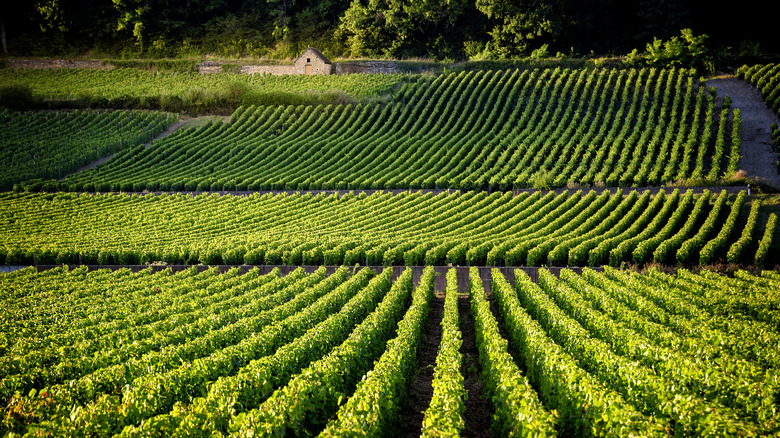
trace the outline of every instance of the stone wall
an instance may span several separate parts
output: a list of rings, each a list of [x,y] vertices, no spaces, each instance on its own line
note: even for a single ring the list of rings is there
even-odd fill
[[[62,68],[85,69],[102,69],[106,70],[114,67],[109,64],[105,64],[99,60],[74,60],[52,59],[15,59],[11,58],[5,60],[7,67],[17,69],[57,69]]]
[[[197,65],[198,71],[201,74],[213,74],[221,72],[221,64],[217,62],[211,61],[205,61]]]
[[[398,66],[394,61],[366,61],[326,64],[313,59],[311,64],[313,65],[315,74],[340,74],[367,73],[381,74],[400,73]],[[38,59],[7,59],[6,64],[9,68],[22,69],[32,68],[45,69],[67,68],[90,69],[101,69],[106,70],[114,67],[110,64],[105,64],[99,60],[68,60],[56,59],[52,60]],[[288,65],[245,65],[240,68],[240,74],[269,74],[273,75],[296,74],[304,74],[303,64],[297,68],[293,63]],[[202,74],[213,74],[222,72],[222,63],[214,61],[206,61],[197,65],[198,72]]]
[[[400,73],[400,70],[396,62],[391,61],[363,61],[359,62],[339,63],[334,64],[333,73],[338,75],[345,74],[362,73],[387,74]]]
[[[259,74],[282,75],[301,75],[305,74],[305,64],[295,65],[292,64],[288,65],[242,65],[238,73],[250,75]],[[198,71],[202,74],[208,74],[219,73],[221,70],[221,64],[214,62],[202,63],[198,65]],[[313,70],[313,74],[323,74],[327,75],[331,74],[331,64],[319,63],[312,62]]]
[[[273,75],[296,74],[294,65],[246,65],[241,67],[240,72],[242,74],[247,74],[251,75],[256,74],[268,74]]]
[[[371,61],[327,64],[318,59],[313,59],[311,63],[314,74],[338,74],[368,73],[381,74],[400,73],[400,70],[395,62],[391,61]],[[286,65],[245,65],[240,67],[240,73],[242,74],[299,75],[305,74],[305,63],[300,63],[297,65],[292,64]],[[209,61],[198,64],[198,71],[202,74],[208,74],[219,73],[221,70],[221,64],[213,61]]]

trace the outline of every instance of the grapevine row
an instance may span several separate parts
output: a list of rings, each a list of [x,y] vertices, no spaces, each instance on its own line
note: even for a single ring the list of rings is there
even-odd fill
[[[656,185],[690,177],[718,179],[729,173],[738,154],[739,115],[726,123],[733,111],[726,105],[716,107],[713,95],[686,70],[592,70],[560,68],[528,71],[485,71],[452,73],[431,78],[409,78],[386,104],[361,104],[239,107],[226,123],[214,121],[197,128],[183,129],[146,147],[133,147],[97,169],[73,175],[61,181],[28,185],[27,190],[108,191],[178,191],[439,188],[505,190],[523,187],[605,184],[609,186]]]
[[[412,377],[419,371],[416,358],[434,291],[434,269],[426,267],[415,289],[410,268],[393,281],[391,268],[378,275],[370,269],[352,270],[342,267],[327,277],[324,267],[306,275],[301,268],[287,275],[205,271],[117,272],[59,268],[43,272],[28,269],[0,274],[0,300],[11,310],[5,314],[3,358],[32,354],[36,348],[7,328],[24,325],[29,340],[38,332],[78,341],[84,333],[79,328],[132,320],[134,311],[106,319],[121,302],[100,303],[107,286],[115,283],[127,292],[125,304],[135,309],[167,302],[166,293],[204,294],[226,304],[244,296],[273,306],[262,312],[249,306],[233,312],[254,327],[248,336],[237,330],[223,344],[215,343],[219,328],[204,329],[182,345],[199,344],[198,352],[184,353],[177,345],[142,354],[144,363],[110,365],[59,384],[36,383],[3,401],[2,432],[79,436],[127,436],[260,435],[391,436],[396,429]],[[522,270],[514,270],[514,286],[495,268],[489,283],[497,313],[493,313],[480,272],[472,266],[467,275],[470,312],[461,317],[473,318],[482,380],[490,401],[491,429],[504,436],[553,435],[613,436],[618,435],[667,436],[672,434],[765,436],[779,433],[774,403],[778,390],[777,307],[780,302],[780,275],[767,271],[759,275],[737,270],[731,278],[707,271],[665,274],[653,269],[644,274],[607,268],[602,272],[585,268],[580,276],[564,268],[558,278],[542,268],[537,285]],[[421,425],[425,436],[470,432],[462,413],[465,390],[461,367],[456,269],[448,270],[445,314],[431,401]],[[59,326],[12,311],[39,300],[38,313],[56,313],[69,324]],[[207,307],[197,320],[217,319],[225,309]],[[119,372],[98,387],[96,377],[117,366]],[[53,357],[41,368],[54,370],[61,359]],[[150,322],[164,336],[177,330]],[[173,306],[184,316],[196,310]],[[65,290],[61,300],[49,299],[60,290]],[[95,312],[83,311],[91,302]]]
[[[178,264],[355,265],[471,265],[514,266],[567,265],[574,266],[608,264],[618,267],[623,261],[697,264],[703,251],[705,263],[726,258],[726,250],[710,254],[712,248],[728,248],[735,243],[747,222],[743,193],[732,202],[724,191],[713,202],[708,191],[701,195],[660,192],[656,194],[617,191],[553,194],[468,193],[463,194],[377,193],[370,195],[254,195],[246,197],[207,195],[42,195],[0,194],[0,208],[6,220],[0,223],[0,261],[10,265],[33,263],[135,264],[159,261]],[[774,234],[774,226],[765,231],[754,224],[748,234]],[[40,230],[58,229],[56,237]],[[729,215],[719,213],[729,208]]]

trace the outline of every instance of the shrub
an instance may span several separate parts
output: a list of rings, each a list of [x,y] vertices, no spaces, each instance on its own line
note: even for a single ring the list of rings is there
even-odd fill
[[[139,264],[151,264],[151,263],[163,261],[163,258],[160,253],[152,250],[146,250],[141,253],[138,260]]]
[[[37,264],[42,265],[52,265],[56,263],[57,253],[49,249],[46,249],[41,251],[36,254]]]
[[[551,173],[547,169],[543,169],[531,176],[531,184],[534,189],[542,189],[546,190],[551,188],[553,184],[554,179]]]
[[[544,59],[549,57],[549,49],[548,44],[543,44],[542,46],[532,51],[530,55],[530,58],[535,59]]]
[[[270,265],[277,265],[281,264],[283,253],[282,249],[277,248],[266,251],[265,256],[265,264]]]
[[[624,63],[635,66],[647,65],[665,68],[676,67],[695,68],[710,71],[714,71],[714,57],[706,44],[709,36],[705,34],[695,36],[690,28],[680,30],[682,35],[673,37],[666,41],[656,38],[651,42],[647,44],[644,52],[640,52],[636,49],[628,54]]]
[[[175,249],[166,249],[163,253],[163,261],[169,264],[183,264],[183,258],[179,250]]]
[[[55,264],[78,264],[78,254],[73,251],[69,249],[60,249],[57,254],[55,260]]]
[[[319,245],[309,250],[302,251],[301,256],[301,264],[306,265],[320,265],[324,263],[324,254],[322,249]]]
[[[33,265],[33,258],[31,253],[25,252],[17,248],[7,249],[5,257],[6,258],[5,263],[8,265]]]
[[[131,251],[126,251],[122,250],[117,255],[117,260],[118,264],[123,265],[132,265],[139,264],[139,258],[135,252]]]

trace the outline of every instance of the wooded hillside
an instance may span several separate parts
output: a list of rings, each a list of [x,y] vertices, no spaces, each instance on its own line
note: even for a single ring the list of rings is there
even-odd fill
[[[730,7],[727,11],[698,0],[635,1],[607,0],[426,0],[422,1],[356,0],[190,0],[184,3],[165,0],[36,0],[31,2],[11,2],[0,8],[4,52],[10,56],[56,56],[79,53],[118,57],[181,57],[209,54],[226,57],[242,56],[284,58],[295,56],[308,46],[317,46],[328,56],[400,58],[425,57],[436,59],[497,59],[530,55],[549,56],[624,54],[635,48],[641,49],[655,38],[666,39],[679,34],[680,29],[691,28],[695,34],[708,34],[717,46],[735,53],[777,52],[779,44],[770,34],[773,27],[764,5],[757,0],[749,0]]]

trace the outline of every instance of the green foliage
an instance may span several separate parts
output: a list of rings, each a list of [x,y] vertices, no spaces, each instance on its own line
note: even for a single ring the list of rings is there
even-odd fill
[[[193,196],[178,194],[146,195],[132,194],[78,195],[66,193],[52,201],[52,194],[8,193],[0,203],[0,246],[9,254],[45,254],[84,259],[84,263],[117,264],[129,259],[139,262],[162,260],[170,264],[281,264],[440,265],[582,265],[596,254],[603,258],[602,243],[609,248],[623,241],[609,262],[618,265],[634,254],[638,263],[649,261],[659,246],[670,260],[698,224],[700,216],[711,216],[705,228],[713,235],[730,234],[735,226],[733,218],[744,210],[741,204],[733,205],[728,218],[706,212],[706,195],[696,200],[698,214],[690,211],[695,197],[639,194],[572,195],[516,196],[506,193],[469,192],[465,194],[379,194],[341,199],[334,195],[220,196],[216,193]],[[381,231],[389,227],[402,229],[389,235]],[[338,218],[338,222],[322,223],[328,218]],[[192,229],[203,230],[194,238]],[[347,230],[340,223],[352,224]],[[58,229],[54,236],[47,229]],[[695,252],[689,262],[696,263]]]
[[[758,64],[750,66],[744,65],[737,70],[737,76],[746,81],[754,85],[759,90],[766,105],[776,114],[780,115],[780,64],[776,63]],[[770,128],[772,137],[773,148],[776,151],[780,150],[780,129],[778,129],[777,124],[773,123]]]
[[[715,228],[715,224],[719,222],[720,213],[725,207],[728,197],[724,189],[717,198],[711,210],[696,234],[684,241],[682,241],[683,237],[679,234],[672,238],[669,242],[673,242],[669,247],[680,242],[683,242],[676,251],[676,259],[679,264],[684,265],[696,264],[696,253],[700,252]],[[735,204],[735,208],[726,223],[721,229],[724,233],[723,239],[727,238],[733,228],[738,213],[744,202],[745,194],[737,197]],[[716,243],[705,251],[705,262],[710,261],[714,258],[718,244]],[[698,213],[695,207],[692,217]],[[689,219],[686,225],[693,222]],[[657,262],[662,259],[656,258]],[[687,229],[684,225],[683,231]]]
[[[635,48],[626,58],[626,63],[633,66],[646,65],[665,68],[674,67],[695,68],[702,71],[711,72],[715,71],[714,56],[711,49],[707,46],[708,35],[704,34],[698,36],[694,35],[691,29],[686,28],[680,31],[681,35],[672,37],[665,41],[655,37],[652,42],[647,44],[644,52],[639,52]]]
[[[564,343],[553,341],[564,330],[548,328],[553,324],[558,325],[564,314],[552,306],[542,310],[537,302],[544,300],[540,295],[546,293],[533,283],[525,272],[515,269],[515,291],[497,270],[493,270],[491,283],[501,321],[506,328],[511,345],[522,353],[522,362],[525,366],[530,379],[539,390],[540,397],[547,405],[555,408],[559,416],[558,425],[562,435],[576,435],[590,433],[594,435],[608,434],[607,430],[626,435],[637,434],[645,436],[662,435],[663,420],[657,420],[644,416],[623,397],[597,378],[596,373],[587,372],[578,359]],[[547,279],[547,270],[541,273]]]
[[[418,55],[423,55],[438,59],[450,58],[459,54],[460,48],[454,46],[452,35],[457,31],[456,24],[466,12],[468,3],[463,0],[389,1],[382,0],[368,2],[352,1],[340,20],[338,32],[346,41],[347,54],[353,57],[401,58]]]
[[[777,228],[777,215],[773,212],[769,217],[766,224],[764,232],[755,255],[755,264],[760,267],[765,267],[771,259],[769,259],[770,253],[770,249],[774,240]]]
[[[322,433],[323,436],[379,436],[385,434],[391,428],[403,421],[398,414],[403,405],[403,396],[409,388],[416,368],[416,356],[423,337],[424,324],[429,312],[433,295],[434,270],[429,267],[424,270],[418,286],[412,294],[411,304],[396,329],[396,337],[389,340],[384,352],[375,364],[370,374],[357,384],[354,392],[347,402],[339,409],[336,419],[329,421]],[[403,273],[399,281],[404,281]]]
[[[746,192],[740,192],[732,205],[730,212],[724,224],[716,236],[705,244],[701,249],[699,258],[701,264],[709,264],[718,257],[722,257],[722,252],[724,251],[728,241],[736,226],[736,222],[744,204],[746,196]],[[758,206],[752,206],[750,215],[755,216]]]
[[[50,70],[33,69],[21,70],[0,70],[0,78],[9,90],[30,90],[33,100],[22,100],[34,102],[44,99],[47,106],[66,105],[72,107],[110,108],[123,109],[135,108],[176,112],[229,114],[242,104],[285,105],[343,104],[362,100],[373,102],[386,100],[396,87],[408,80],[405,75],[348,75],[286,76],[225,74],[202,75],[194,71],[195,64],[192,60],[124,61],[108,61],[124,67],[107,70],[80,70],[72,69]]]
[[[153,60],[135,59],[107,59],[103,62],[116,68],[139,69],[139,70],[158,71],[185,73],[195,72],[197,69],[197,61],[188,59],[157,59]]]
[[[753,234],[757,224],[759,210],[761,203],[759,200],[753,200],[748,218],[745,226],[742,231],[740,238],[732,244],[727,253],[727,261],[730,263],[739,263],[741,260],[746,250],[748,245],[750,245],[753,239]]]
[[[465,398],[464,377],[461,371],[463,356],[460,352],[462,344],[462,335],[460,329],[460,320],[458,310],[458,296],[457,273],[456,269],[449,269],[446,275],[446,285],[444,311],[441,323],[442,336],[439,346],[432,383],[433,393],[430,403],[424,414],[421,437],[458,436],[462,433],[465,427],[465,422],[463,416],[465,412]]]
[[[542,59],[547,58],[550,56],[549,52],[549,48],[547,44],[542,44],[539,48],[535,49],[531,52],[530,57],[533,59]]]
[[[317,93],[298,93],[282,91],[248,91],[240,95],[240,103],[244,106],[266,106],[289,105],[323,105],[355,103],[354,97],[346,93],[337,91]]]
[[[30,191],[39,187],[35,181],[44,178],[59,178],[101,158],[111,155],[132,157],[139,149],[138,145],[146,142],[162,132],[177,119],[173,116],[159,113],[118,111],[110,112],[89,112],[79,111],[58,113],[48,112],[36,112],[20,113],[6,110],[0,113],[0,122],[5,127],[0,132],[0,143],[3,147],[0,151],[0,189],[9,190],[16,184],[30,185]],[[40,185],[41,189],[55,191],[60,189],[55,180]],[[122,190],[132,191],[132,184],[127,184],[128,189]],[[82,189],[83,185],[74,185],[74,189]]]
[[[418,75],[268,76],[177,74],[120,69],[103,72],[0,72],[0,77],[13,82],[34,84],[34,92],[49,99],[78,99],[123,107],[149,107],[196,113],[233,110],[228,124],[215,123],[201,129],[183,129],[136,154],[119,156],[106,165],[108,172],[89,171],[65,179],[64,184],[96,189],[102,184],[186,190],[204,189],[221,190],[277,190],[403,188],[439,188],[497,190],[564,187],[568,184],[622,186],[660,185],[676,179],[721,178],[739,155],[739,123],[728,123],[729,110],[716,111],[714,98],[705,91],[688,70],[551,68],[530,70],[462,71],[435,76]],[[166,156],[180,156],[178,166],[166,166]]]
[[[330,276],[322,266],[309,275],[301,267],[281,277],[279,268],[271,270],[232,268],[221,274],[217,268],[92,270],[62,266],[41,273],[31,268],[0,274],[0,397],[3,413],[0,431],[8,436],[46,434],[57,436],[192,436],[280,434],[310,436],[390,436],[398,433],[397,425],[409,419],[398,415],[420,366],[415,359],[424,337],[434,290],[434,269],[426,268],[416,289],[408,268],[393,282],[393,270],[337,268]],[[652,269],[645,273],[607,268],[602,272],[586,269],[580,274],[564,269],[558,277],[541,268],[534,283],[524,270],[514,270],[514,286],[497,270],[491,271],[490,301],[478,267],[468,270],[469,313],[458,316],[457,270],[449,270],[433,397],[422,424],[424,436],[453,436],[471,433],[462,421],[465,391],[461,367],[460,318],[472,318],[486,401],[492,415],[491,430],[499,436],[723,436],[737,432],[749,436],[774,436],[780,429],[776,413],[780,361],[777,304],[780,274],[771,270],[756,274],[738,270],[728,277],[705,270],[695,273],[682,269],[671,275]],[[331,207],[357,199],[307,195]],[[29,255],[0,247],[0,256],[16,261]],[[216,196],[236,214],[236,198]],[[49,194],[46,201],[56,203],[77,197]],[[49,259],[58,252],[51,247],[37,256]],[[135,196],[133,202],[144,205],[149,199]],[[166,202],[186,196],[159,196]],[[282,203],[298,200],[266,196]]]
[[[561,35],[564,28],[565,15],[564,11],[566,7],[563,2],[543,2],[532,0],[525,0],[508,2],[497,0],[477,0],[476,5],[477,9],[484,14],[494,23],[492,29],[488,32],[491,38],[488,49],[492,55],[500,59],[515,57],[532,52],[532,57],[547,56],[547,47],[545,41],[556,40]]]
[[[480,362],[482,366],[485,388],[493,407],[493,421],[490,429],[498,436],[554,436],[558,413],[548,411],[542,404],[537,394],[530,385],[527,378],[523,375],[507,350],[508,343],[499,333],[498,324],[485,297],[485,289],[477,269],[473,266],[469,271],[469,299]]]

